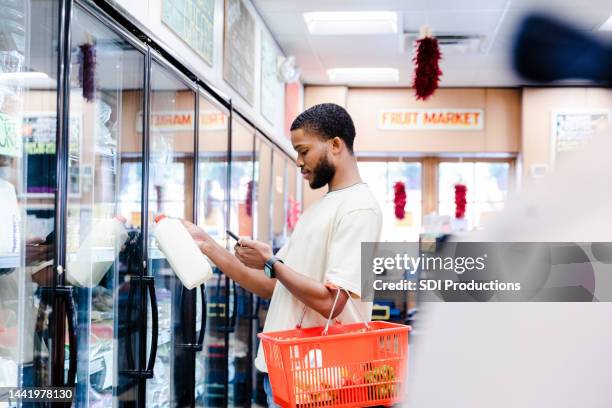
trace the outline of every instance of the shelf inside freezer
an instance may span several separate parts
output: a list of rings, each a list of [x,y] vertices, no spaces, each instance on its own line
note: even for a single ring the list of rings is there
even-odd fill
[[[19,267],[20,263],[20,254],[16,253],[0,253],[0,268],[14,268]]]
[[[149,259],[164,259],[166,258],[164,254],[157,248],[149,248],[149,252],[148,253]]]
[[[101,247],[92,249],[93,257],[92,262],[113,262],[116,257],[114,248],[110,247]],[[0,268],[5,267],[15,267],[19,265],[19,255],[9,256],[5,256],[5,254],[0,254]],[[149,252],[149,259],[164,259],[166,258],[160,250],[156,248],[151,248]],[[77,253],[73,252],[68,254],[68,261],[75,261],[77,257]],[[15,266],[2,266],[6,263],[9,263]]]
[[[113,262],[115,259],[115,252],[114,248],[110,247],[101,247],[97,248],[93,248],[92,251],[93,256],[90,262]],[[76,261],[77,257],[77,253],[73,252],[68,254],[68,258],[69,262]]]
[[[171,331],[169,330],[161,330],[158,335],[158,347],[168,343],[171,341]]]

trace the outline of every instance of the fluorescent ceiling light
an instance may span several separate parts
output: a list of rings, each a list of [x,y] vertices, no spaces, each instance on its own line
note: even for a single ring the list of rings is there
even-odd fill
[[[310,34],[317,35],[358,34],[393,34],[398,32],[398,17],[396,12],[384,11],[356,11],[352,12],[312,12],[304,13],[304,18]]]
[[[399,74],[397,69],[393,68],[334,68],[327,70],[328,76],[331,82],[339,82],[343,83],[354,82],[395,82],[399,80]]]
[[[39,79],[45,79],[49,78],[47,74],[40,72],[0,72],[0,80],[4,81],[9,80],[18,80]]]
[[[612,31],[612,15],[599,27],[599,31]]]

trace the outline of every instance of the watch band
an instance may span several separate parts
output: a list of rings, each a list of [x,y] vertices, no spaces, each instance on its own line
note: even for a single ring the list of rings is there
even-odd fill
[[[270,278],[275,278],[276,276],[275,272],[274,271],[274,264],[277,262],[285,263],[283,261],[275,256],[270,257],[265,263],[264,268],[266,275]]]

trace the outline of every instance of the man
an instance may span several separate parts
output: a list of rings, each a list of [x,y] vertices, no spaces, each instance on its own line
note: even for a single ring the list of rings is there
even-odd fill
[[[308,208],[300,218],[289,241],[274,256],[269,244],[242,238],[235,248],[235,258],[198,227],[190,223],[185,224],[203,252],[227,275],[248,290],[271,301],[263,332],[294,329],[305,309],[303,327],[322,326],[330,315],[345,324],[360,321],[360,315],[370,319],[372,303],[359,301],[361,289],[360,249],[362,241],[378,241],[381,232],[382,215],[376,200],[368,186],[361,181],[353,149],[355,130],[353,122],[347,111],[338,105],[326,103],[314,106],[298,116],[291,126],[291,141],[298,155],[296,163],[313,190],[328,186],[327,194]],[[263,350],[260,344],[255,364],[260,371],[267,372]],[[267,374],[264,381],[269,406],[275,407]],[[348,296],[349,291],[360,311],[356,313],[345,306]],[[333,305],[337,295],[338,299],[335,309]],[[339,293],[334,287],[345,289]]]

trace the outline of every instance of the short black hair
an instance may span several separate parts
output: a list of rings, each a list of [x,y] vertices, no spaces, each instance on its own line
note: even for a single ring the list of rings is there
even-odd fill
[[[291,131],[299,129],[316,133],[326,140],[338,137],[343,140],[351,154],[353,153],[353,146],[355,135],[355,128],[352,119],[346,110],[342,107],[336,104],[330,103],[323,103],[311,107],[300,114],[293,122],[290,129]]]

